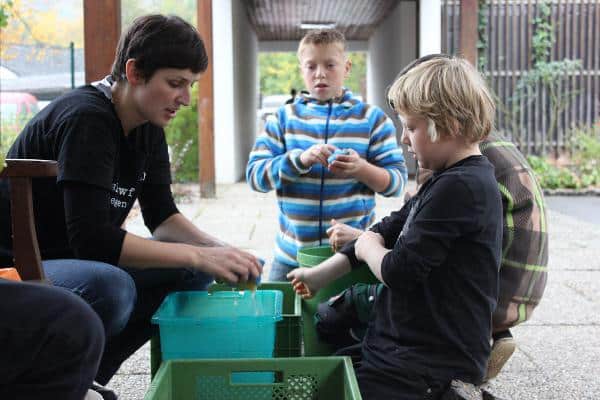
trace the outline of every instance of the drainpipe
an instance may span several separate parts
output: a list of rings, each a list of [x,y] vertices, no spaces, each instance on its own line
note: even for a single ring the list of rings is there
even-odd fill
[[[74,46],[74,42],[70,42],[69,49],[70,47],[70,62],[71,82],[71,89],[75,89],[75,67]]]
[[[319,210],[319,245],[322,245],[323,217],[323,195],[325,174],[325,170],[326,169],[322,168],[321,173],[320,199]],[[325,139],[324,143],[327,144],[328,138],[329,124],[332,111],[332,98],[329,101],[328,113],[326,122],[325,133]]]

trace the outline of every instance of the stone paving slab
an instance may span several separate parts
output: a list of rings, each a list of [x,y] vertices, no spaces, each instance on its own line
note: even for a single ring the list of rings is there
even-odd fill
[[[573,217],[551,208],[548,217],[550,246],[549,279],[544,297],[531,320],[513,329],[519,347],[498,378],[488,384],[490,391],[508,400],[600,400],[600,226],[580,218]],[[195,199],[190,203],[179,204],[180,210],[202,229],[233,244],[254,250],[258,254],[270,261],[276,226],[277,208],[274,193],[262,194],[253,192],[244,184],[217,186],[218,198],[213,200]],[[123,365],[109,385],[119,393],[121,400],[141,400],[149,385],[149,347],[147,343]],[[377,197],[378,219],[401,207],[402,200]],[[128,222],[128,229],[144,236],[149,235],[139,217]]]
[[[600,225],[593,224],[585,221],[579,218],[572,217],[555,210],[550,210],[548,223],[550,236],[549,240],[550,250],[549,262],[551,271],[568,270],[591,270],[600,271],[600,257],[599,252],[600,244]]]
[[[515,328],[513,332],[519,346],[516,352],[500,375],[488,385],[490,392],[507,399],[519,400],[523,399],[540,400],[565,400],[596,399],[600,398],[600,379],[598,379],[598,369],[600,349],[600,325],[552,326],[544,326],[526,323],[522,326]]]
[[[597,400],[600,389],[596,384],[589,385],[589,383],[597,380],[597,374],[588,371],[574,378],[559,371],[557,376],[550,376],[538,373],[526,374],[503,373],[502,377],[498,378],[498,382],[490,386],[489,391],[495,395],[503,399],[522,400]],[[566,385],[561,382],[569,382]]]
[[[591,272],[585,271],[550,271],[547,286],[541,303],[535,310],[531,321],[540,324],[584,324],[595,323],[600,325],[600,271]]]
[[[118,400],[142,400],[150,384],[150,374],[116,374],[108,385],[118,396]],[[179,399],[183,400],[187,399]]]

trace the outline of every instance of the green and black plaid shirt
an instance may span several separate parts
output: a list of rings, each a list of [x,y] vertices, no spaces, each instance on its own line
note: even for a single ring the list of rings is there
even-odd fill
[[[502,196],[504,217],[503,251],[500,274],[500,288],[497,308],[493,316],[493,331],[502,331],[529,319],[533,310],[539,303],[545,289],[547,278],[548,246],[548,231],[545,204],[542,191],[529,164],[514,144],[496,134],[492,134],[480,144],[481,151],[495,167],[495,176]]]

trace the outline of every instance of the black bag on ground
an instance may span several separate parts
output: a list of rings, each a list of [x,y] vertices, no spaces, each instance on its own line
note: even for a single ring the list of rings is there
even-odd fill
[[[336,350],[345,347],[361,342],[370,321],[373,316],[372,313],[377,296],[380,291],[382,286],[377,284],[363,284],[359,283],[354,285],[326,301],[319,304],[315,316],[315,327],[320,340],[333,346]]]

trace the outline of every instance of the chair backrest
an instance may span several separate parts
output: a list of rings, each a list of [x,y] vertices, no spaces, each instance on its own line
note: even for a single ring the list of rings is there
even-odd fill
[[[57,161],[47,160],[21,159],[6,159],[4,169],[0,173],[0,177],[9,179],[10,193],[14,264],[23,280],[33,280],[46,281],[42,266],[35,224],[35,218],[33,209],[32,188],[32,179],[42,177],[53,177],[57,175]]]

